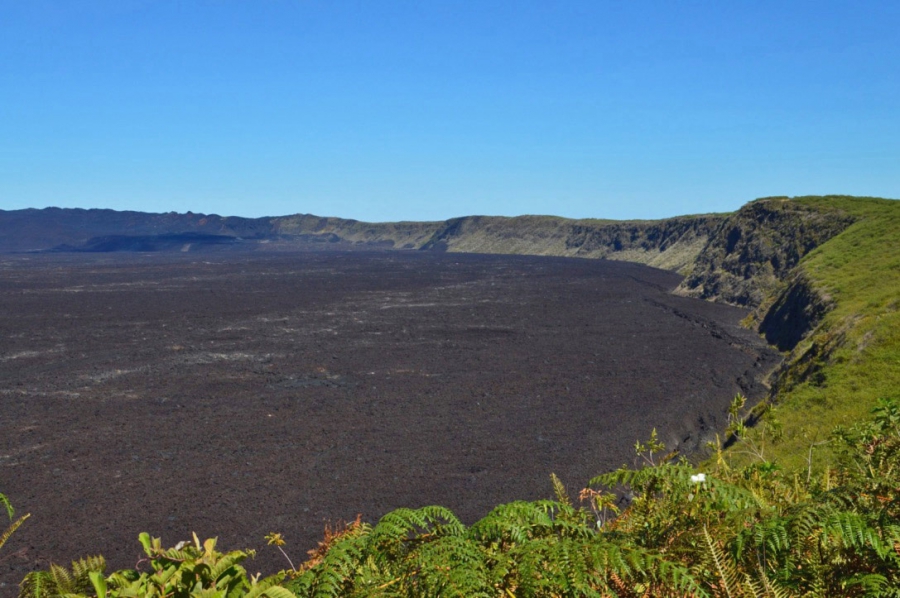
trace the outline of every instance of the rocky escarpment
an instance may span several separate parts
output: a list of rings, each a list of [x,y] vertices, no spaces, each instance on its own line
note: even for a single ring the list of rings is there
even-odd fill
[[[762,309],[758,329],[767,342],[787,354],[781,366],[772,373],[770,399],[776,398],[780,393],[806,381],[814,381],[821,377],[821,372],[831,361],[833,353],[846,342],[846,329],[840,326],[835,330],[823,331],[820,324],[825,316],[834,306],[832,298],[816,288],[804,271],[797,269],[766,309]],[[803,339],[808,341],[801,346]]]
[[[256,219],[187,213],[154,214],[134,212],[48,208],[43,210],[0,211],[0,251],[95,251],[111,245],[105,241],[114,236],[116,250],[159,251],[182,249],[185,245],[146,242],[148,237],[190,234],[226,236],[234,238],[233,247],[244,250],[311,249],[326,247],[425,250],[476,253],[544,255],[632,261],[679,272],[686,272],[725,217],[721,215],[689,216],[656,221],[615,221],[586,219],[576,220],[547,216],[526,216],[514,217],[470,216],[438,222],[398,222],[374,223],[305,214]],[[196,244],[187,250],[199,249],[205,245]]]
[[[306,214],[270,218],[273,233],[284,243],[294,243],[314,242],[319,238],[326,238],[351,246],[361,247],[370,246],[382,248],[405,249],[419,249],[443,226],[444,222],[415,222],[407,221],[374,223],[331,217],[322,217]]]
[[[854,221],[851,216],[838,210],[823,210],[784,198],[765,198],[748,203],[737,212],[723,220],[706,245],[698,254],[691,272],[680,286],[678,292],[683,295],[720,301],[757,309],[773,296],[779,294],[779,289],[806,254],[841,232]]]
[[[806,334],[815,327],[831,306],[828,296],[814,287],[804,272],[796,272],[787,282],[784,287],[761,316],[758,330],[766,339],[768,343],[783,351],[793,350]]]
[[[630,261],[670,270],[681,271],[690,266],[724,218],[720,215],[678,217],[656,221],[627,221],[573,220],[543,216],[526,216],[511,218],[477,216],[454,219],[446,222],[422,248],[457,252],[547,255]]]
[[[683,271],[691,265],[725,217],[721,215],[690,216],[654,221],[618,221],[587,219],[576,220],[550,216],[520,216],[516,217],[472,216],[456,218],[441,222],[415,222],[373,223],[305,215],[272,219],[274,229],[282,241],[331,237],[351,246],[364,247],[368,246],[467,253],[540,255],[622,260],[636,262],[674,271]]]
[[[566,245],[577,250],[575,256],[584,257],[614,259],[637,262],[660,268],[682,272],[689,271],[701,250],[707,245],[711,236],[725,218],[721,215],[704,215],[671,218],[659,221],[614,223],[599,227],[573,226]]]

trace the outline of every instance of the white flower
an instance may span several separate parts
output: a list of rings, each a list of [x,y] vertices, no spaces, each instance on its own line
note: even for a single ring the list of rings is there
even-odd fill
[[[706,477],[704,473],[697,473],[699,474],[692,475],[690,478],[691,482],[699,484],[699,483],[703,483],[706,481]]]

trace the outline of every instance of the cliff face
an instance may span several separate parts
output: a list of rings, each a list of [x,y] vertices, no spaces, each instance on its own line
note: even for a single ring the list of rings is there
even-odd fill
[[[759,332],[764,335],[768,343],[783,351],[791,351],[808,332],[814,328],[831,306],[829,299],[825,294],[817,291],[804,273],[798,271],[787,283],[763,315],[758,328]]]
[[[689,271],[696,259],[724,218],[721,214],[720,215],[678,217],[654,222],[614,223],[599,227],[574,226],[567,242],[568,247],[576,249],[575,255],[581,257],[613,259],[643,263],[651,266],[685,273]]]
[[[418,249],[434,235],[444,223],[440,222],[403,222],[371,223],[331,217],[321,217],[304,214],[269,219],[274,233],[285,243],[292,242],[315,241],[317,237],[324,238],[359,247],[370,246],[399,249]]]
[[[121,247],[130,247],[125,236],[145,237],[192,233],[231,236],[238,241],[232,246],[243,249],[307,249],[327,247],[423,250],[458,252],[563,256],[632,261],[675,271],[687,271],[725,216],[718,215],[674,218],[665,220],[624,222],[597,220],[575,220],[546,216],[497,217],[471,216],[439,222],[402,222],[374,223],[304,214],[256,219],[197,214],[163,214],[50,208],[43,210],[0,211],[0,251],[89,250],[108,237],[122,237]],[[166,248],[166,243],[155,243],[154,247]],[[147,244],[130,244],[145,249]]]
[[[422,248],[458,252],[503,253],[562,256],[631,261],[680,272],[690,266],[724,217],[719,215],[672,218],[664,220],[623,222],[595,220],[571,220],[553,217],[527,216],[512,218],[488,217],[467,217],[447,221]]]
[[[851,215],[835,210],[821,210],[783,198],[767,198],[751,202],[722,221],[696,259],[691,272],[677,290],[679,294],[754,308],[761,306],[781,285],[806,254],[841,232],[853,222]]]

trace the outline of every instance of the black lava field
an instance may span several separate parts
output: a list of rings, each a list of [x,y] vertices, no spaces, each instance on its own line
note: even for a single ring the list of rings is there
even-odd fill
[[[762,379],[780,357],[739,324],[744,310],[670,295],[680,278],[673,273],[621,262],[420,252],[268,253],[210,254],[7,255],[0,258],[0,489],[29,520],[3,549],[0,578],[10,588],[30,569],[102,552],[114,568],[133,567],[141,553],[137,533],[147,531],[171,545],[192,535],[218,536],[220,549],[255,548],[260,552],[247,570],[273,572],[287,565],[262,538],[271,531],[283,532],[295,562],[317,544],[325,523],[362,517],[373,523],[391,508],[442,504],[470,524],[500,502],[551,497],[550,472],[558,474],[574,495],[595,475],[633,461],[633,445],[656,427],[669,447],[689,451],[705,444],[724,423],[728,402],[736,392],[762,397]]]

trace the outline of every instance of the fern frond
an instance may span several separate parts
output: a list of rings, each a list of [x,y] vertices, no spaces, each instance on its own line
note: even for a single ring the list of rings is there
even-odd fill
[[[655,587],[665,588],[680,596],[689,596],[693,598],[706,598],[710,595],[700,584],[697,579],[688,568],[678,562],[672,561],[648,551],[642,557],[643,576],[654,582]]]
[[[524,543],[529,539],[541,535],[552,530],[554,523],[552,516],[555,503],[548,501],[517,501],[497,506],[486,516],[474,524],[469,530],[469,536],[482,542]]]
[[[742,592],[742,596],[748,595],[752,598],[771,598],[771,594],[762,580],[754,578],[749,574],[745,573],[743,583],[741,584]]]
[[[854,576],[846,582],[847,587],[855,587],[863,591],[865,596],[883,596],[886,591],[893,589],[890,583],[883,575],[877,574],[862,574]]]
[[[869,526],[867,519],[856,513],[840,512],[831,514],[823,523],[823,540],[834,542],[840,546],[859,549],[867,547],[873,549],[882,560],[892,553],[893,546],[886,545],[876,530]]]
[[[83,582],[88,581],[90,572],[104,573],[106,569],[106,562],[103,556],[97,555],[83,558],[72,562],[71,568],[72,576],[79,585]]]
[[[435,536],[458,535],[464,532],[465,528],[455,515],[448,509],[436,506],[430,506],[417,509],[397,509],[386,514],[373,529],[371,535],[372,541],[377,544],[395,544],[404,540],[409,540],[417,534],[429,533]]]
[[[790,536],[788,526],[788,522],[782,518],[776,518],[756,525],[753,529],[754,540],[757,548],[762,548],[771,553],[776,554],[789,548],[790,544]]]
[[[2,548],[15,531],[30,517],[30,514],[27,514],[20,517],[11,524],[0,536],[0,548]]]
[[[260,598],[297,598],[295,594],[286,588],[281,586],[275,586],[268,589],[260,595],[259,594]]]
[[[9,520],[13,520],[15,512],[12,504],[4,494],[0,493],[0,507],[3,507],[7,512]]]
[[[722,589],[728,598],[738,598],[741,594],[738,581],[738,574],[733,562],[728,557],[722,548],[710,535],[706,525],[703,528],[703,535],[706,546],[708,558],[713,565],[718,576],[718,588]]]
[[[370,532],[366,529],[360,533],[346,536],[333,543],[325,553],[317,556],[313,565],[305,564],[301,566],[302,573],[288,586],[299,595],[320,598],[327,598],[338,596],[346,589],[352,587],[355,575],[366,566],[366,553]]]
[[[464,536],[447,536],[419,546],[398,572],[402,577],[403,585],[415,596],[452,596],[462,598],[480,596],[491,596],[495,594],[485,555],[474,542]]]
[[[49,573],[54,584],[57,589],[57,593],[69,593],[73,591],[74,587],[74,579],[70,572],[65,568],[55,564],[51,564]]]
[[[560,479],[555,473],[551,473],[551,480],[554,490],[554,494],[558,503],[562,503],[560,504],[571,506],[572,502],[566,490],[564,485]]]
[[[32,571],[26,575],[20,584],[20,589],[19,598],[50,598],[54,593],[55,584],[50,573],[46,571]]]
[[[794,598],[794,595],[788,589],[775,585],[770,578],[761,562],[757,562],[757,577],[753,580],[753,588],[757,598]],[[748,580],[751,579],[749,574],[747,574]]]

